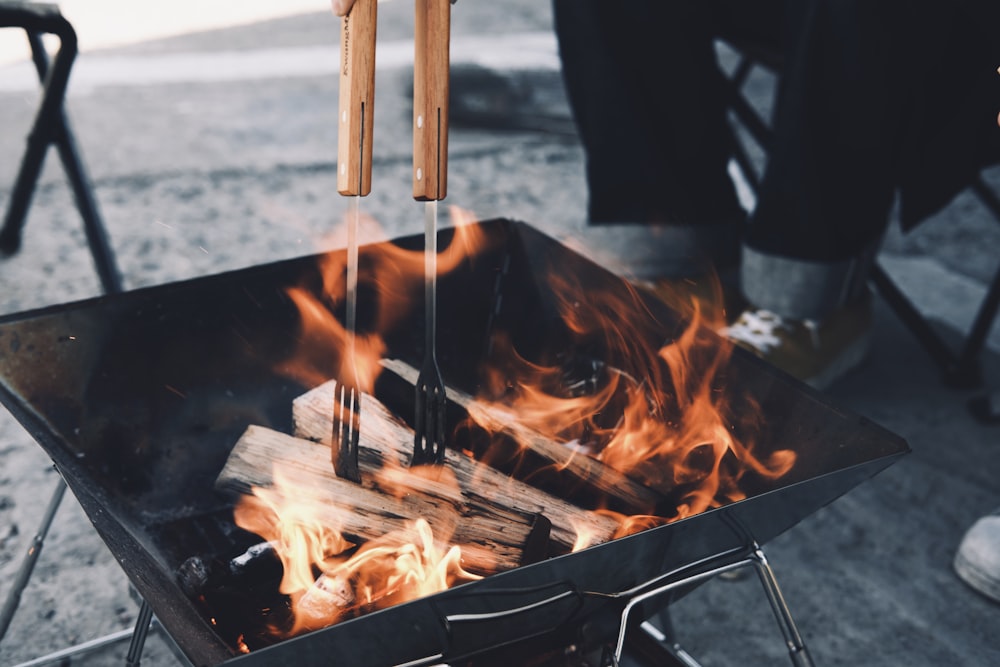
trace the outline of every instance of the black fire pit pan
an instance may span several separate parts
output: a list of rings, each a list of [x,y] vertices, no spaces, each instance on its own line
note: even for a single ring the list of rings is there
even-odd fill
[[[247,540],[231,523],[231,499],[214,491],[214,480],[242,432],[251,423],[291,432],[291,400],[311,387],[283,372],[293,360],[327,378],[336,367],[336,352],[320,346],[302,358],[300,319],[285,290],[296,285],[317,293],[321,284],[317,255],[0,318],[0,398],[50,456],[122,568],[194,665],[246,664],[393,665],[443,653],[448,659],[596,613],[604,603],[585,592],[615,593],[711,555],[766,542],[908,452],[904,441],[865,419],[834,408],[816,394],[737,350],[726,372],[729,392],[749,396],[768,426],[757,451],[795,450],[799,463],[779,482],[747,479],[747,498],[643,533],[511,571],[240,655],[223,618],[214,627],[203,607],[183,593],[174,574],[185,558],[214,545],[222,550]],[[488,240],[487,249],[439,281],[439,358],[446,381],[474,392],[478,362],[489,357],[496,332],[503,332],[529,357],[559,356],[572,341],[559,321],[546,280],[549,270],[577,277],[587,289],[625,290],[624,282],[523,223],[500,220],[476,224]],[[388,335],[389,354],[420,365],[423,329],[419,303]],[[669,310],[651,303],[651,335],[674,336],[682,323]],[[456,619],[457,615],[523,608],[531,610],[486,623]],[[375,319],[372,295],[363,293],[358,312],[362,328]],[[362,248],[362,265],[389,246],[388,242]],[[420,250],[422,238],[392,241],[392,246]],[[453,231],[443,230],[438,247],[448,246]],[[551,599],[555,601],[532,609],[530,603]]]

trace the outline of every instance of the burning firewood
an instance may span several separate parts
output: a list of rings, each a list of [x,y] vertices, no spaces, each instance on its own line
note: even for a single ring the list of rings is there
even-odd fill
[[[559,469],[561,475],[575,480],[611,500],[619,507],[627,510],[632,514],[653,513],[663,498],[660,494],[601,462],[571,448],[519,423],[514,415],[500,407],[483,403],[450,385],[447,389],[448,399],[463,408],[476,423],[493,432],[501,433],[515,442],[518,447],[529,450],[543,460]],[[416,383],[418,370],[399,359],[386,359],[381,362],[384,368],[410,384]]]
[[[452,473],[461,491],[462,501],[474,507],[498,507],[528,514],[543,514],[552,522],[551,539],[556,551],[566,552],[576,547],[606,542],[613,537],[618,526],[617,520],[579,507],[479,463],[462,453],[448,449],[444,469]],[[383,404],[367,393],[362,398],[362,409],[368,420],[362,432],[362,471],[372,466],[364,447],[376,448],[386,460],[391,462],[392,475],[406,475],[413,450],[413,431],[391,414]],[[335,382],[330,381],[297,398],[293,403],[294,435],[329,446],[332,430],[330,407],[334,398]],[[422,484],[417,478],[410,481],[411,486]]]
[[[516,567],[524,563],[526,545],[539,538],[533,532],[547,529],[548,522],[535,513],[463,496],[456,486],[437,476],[411,475],[409,480],[390,473],[399,486],[389,489],[381,472],[392,467],[384,466],[383,455],[364,432],[361,437],[360,464],[364,484],[359,484],[339,478],[330,466],[328,450],[308,441],[252,424],[236,444],[217,480],[217,486],[246,494],[252,493],[253,487],[271,488],[280,474],[298,491],[295,501],[307,506],[311,515],[325,525],[362,540],[372,540],[388,532],[403,529],[407,520],[423,517],[439,532],[451,535],[450,541],[461,544],[464,564],[471,572],[491,573]],[[370,410],[366,415],[366,434],[376,430],[374,414]]]

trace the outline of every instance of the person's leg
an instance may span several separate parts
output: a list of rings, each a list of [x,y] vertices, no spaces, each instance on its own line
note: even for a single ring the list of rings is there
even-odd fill
[[[793,0],[788,3],[788,40],[773,124],[774,138],[758,201],[747,233],[743,271],[743,289],[752,303],[787,317],[818,320],[858,296],[863,289],[868,267],[887,224],[899,172],[898,160],[910,99],[907,55],[914,52],[913,16],[921,4],[890,0]]]
[[[785,60],[773,123],[774,137],[756,208],[748,227],[741,263],[741,288],[752,306],[724,334],[790,374],[822,389],[860,363],[868,351],[873,310],[866,280],[888,220],[913,119],[912,113],[921,70],[935,46],[935,20],[942,21],[942,0],[787,0]]]
[[[897,179],[897,159],[905,106],[905,77],[898,73],[900,28],[897,0],[786,0],[784,60],[772,124],[774,134],[756,205],[745,238],[740,273],[742,292],[752,305],[723,333],[769,362],[817,388],[824,388],[860,363],[867,353],[872,314],[865,281],[888,218]]]
[[[554,0],[554,17],[567,92],[585,151],[591,222],[689,223],[727,221],[739,215],[741,209],[725,170],[731,144],[726,130],[721,86],[713,49],[708,3],[703,0],[657,0],[610,3],[600,0]]]
[[[659,0],[610,3],[597,0],[554,0],[554,14],[566,88],[585,151],[590,223],[607,226],[602,235],[607,242],[622,241],[637,273],[684,274],[705,258],[719,264],[736,264],[744,214],[726,170],[732,144],[725,118],[724,90],[712,42],[719,3],[705,0]]]

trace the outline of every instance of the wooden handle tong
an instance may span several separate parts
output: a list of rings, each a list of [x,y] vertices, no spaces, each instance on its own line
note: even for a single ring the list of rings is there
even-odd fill
[[[447,195],[448,110],[451,0],[415,0],[415,43],[413,118],[413,198],[425,202],[425,266],[426,346],[424,367],[418,387],[414,463],[441,463],[444,452],[444,387],[436,361],[437,202]],[[348,219],[348,248],[346,316],[348,366],[353,367],[357,282],[359,198],[370,193],[371,185],[376,20],[377,12],[376,0],[358,0],[342,21],[338,148],[338,193],[354,197]],[[354,386],[347,382],[349,392],[341,396],[335,410],[348,416],[354,430],[342,419],[340,435],[334,434],[341,447],[334,449],[334,465],[341,476],[357,480],[357,432],[360,427],[360,396],[357,390],[355,371]]]
[[[369,194],[371,189],[372,144],[374,109],[375,51],[377,0],[358,0],[341,22],[341,51],[338,126],[338,193],[352,197],[347,218],[347,255],[345,301],[345,317],[346,343],[334,408],[334,428],[331,458],[336,472],[340,477],[360,482],[358,462],[361,394],[356,361],[356,315],[358,275],[358,230],[360,222],[360,197]]]
[[[415,0],[415,50],[413,108],[413,195],[416,200],[425,202],[425,346],[424,359],[416,386],[413,465],[440,464],[444,462],[445,446],[446,389],[436,359],[436,310],[438,201],[445,198],[447,191],[448,113],[449,92],[450,0]]]

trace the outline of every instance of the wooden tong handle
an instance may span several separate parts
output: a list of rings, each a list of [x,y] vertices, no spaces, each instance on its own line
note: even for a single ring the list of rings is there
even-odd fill
[[[413,197],[419,201],[443,200],[447,191],[447,164],[448,130],[450,15],[451,10],[450,0],[416,0],[415,23],[414,102]]]
[[[357,0],[348,14],[341,19],[341,55],[340,70],[338,150],[338,192],[342,195],[368,195],[371,189],[371,165],[374,107],[375,51],[377,8],[377,0]]]

